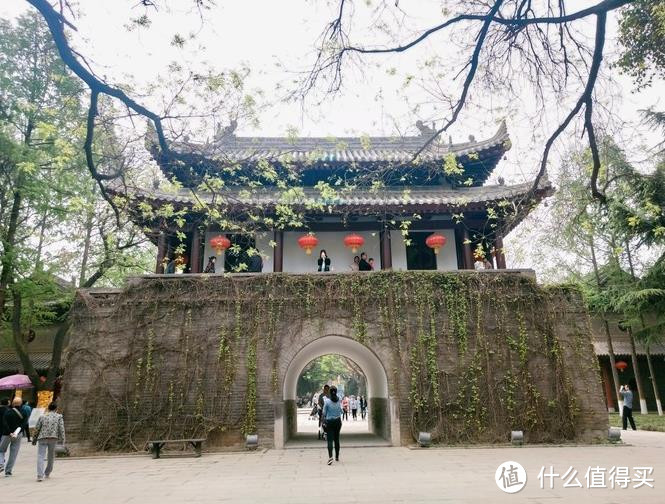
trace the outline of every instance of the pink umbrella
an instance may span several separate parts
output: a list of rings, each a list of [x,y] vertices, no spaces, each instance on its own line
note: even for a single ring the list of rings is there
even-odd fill
[[[5,390],[22,389],[33,388],[34,386],[28,376],[23,374],[14,374],[0,379],[0,390]]]

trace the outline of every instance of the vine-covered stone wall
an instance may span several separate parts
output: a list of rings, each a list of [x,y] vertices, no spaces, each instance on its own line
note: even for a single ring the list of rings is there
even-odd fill
[[[283,380],[292,356],[306,344],[331,332],[360,341],[376,354],[387,374],[391,398],[397,402],[402,444],[411,443],[418,431],[428,431],[440,443],[480,443],[507,442],[510,430],[524,430],[528,442],[557,442],[602,437],[607,427],[597,362],[591,348],[589,322],[578,293],[565,288],[544,289],[527,276],[509,272],[380,272],[372,273],[309,275],[269,274],[229,276],[156,276],[134,280],[126,290],[79,293],[66,361],[64,396],[69,437],[82,450],[140,450],[148,439],[205,436],[213,447],[241,443],[245,433],[258,433],[263,445],[273,444],[275,412],[283,410]]]

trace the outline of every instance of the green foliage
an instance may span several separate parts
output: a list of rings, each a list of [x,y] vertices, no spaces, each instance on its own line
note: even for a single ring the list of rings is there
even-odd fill
[[[665,4],[660,0],[636,0],[631,2],[624,8],[619,24],[619,40],[624,49],[618,61],[618,66],[635,80],[638,88],[649,86],[655,77],[665,77]]]

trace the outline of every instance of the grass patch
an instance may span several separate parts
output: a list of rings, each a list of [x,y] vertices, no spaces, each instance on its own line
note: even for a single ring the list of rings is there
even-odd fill
[[[633,410],[633,416],[637,429],[642,430],[665,432],[665,415],[660,416],[656,413],[650,413],[647,415],[643,415]],[[622,422],[618,413],[610,413],[609,418],[610,426],[622,427]],[[627,428],[631,428],[629,424]]]

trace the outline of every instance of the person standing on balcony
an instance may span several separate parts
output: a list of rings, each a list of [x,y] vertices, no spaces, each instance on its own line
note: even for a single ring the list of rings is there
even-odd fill
[[[359,266],[359,271],[371,271],[371,267],[367,260],[367,254],[364,252],[362,252],[360,257]]]
[[[216,256],[210,256],[207,264],[204,270],[204,273],[215,273],[215,268]]]
[[[321,272],[329,272],[331,267],[331,261],[326,252],[324,249],[322,249],[319,256],[318,261],[318,271]]]
[[[351,266],[351,270],[354,271],[359,271],[359,267],[360,257],[358,256],[354,256],[353,262]]]

